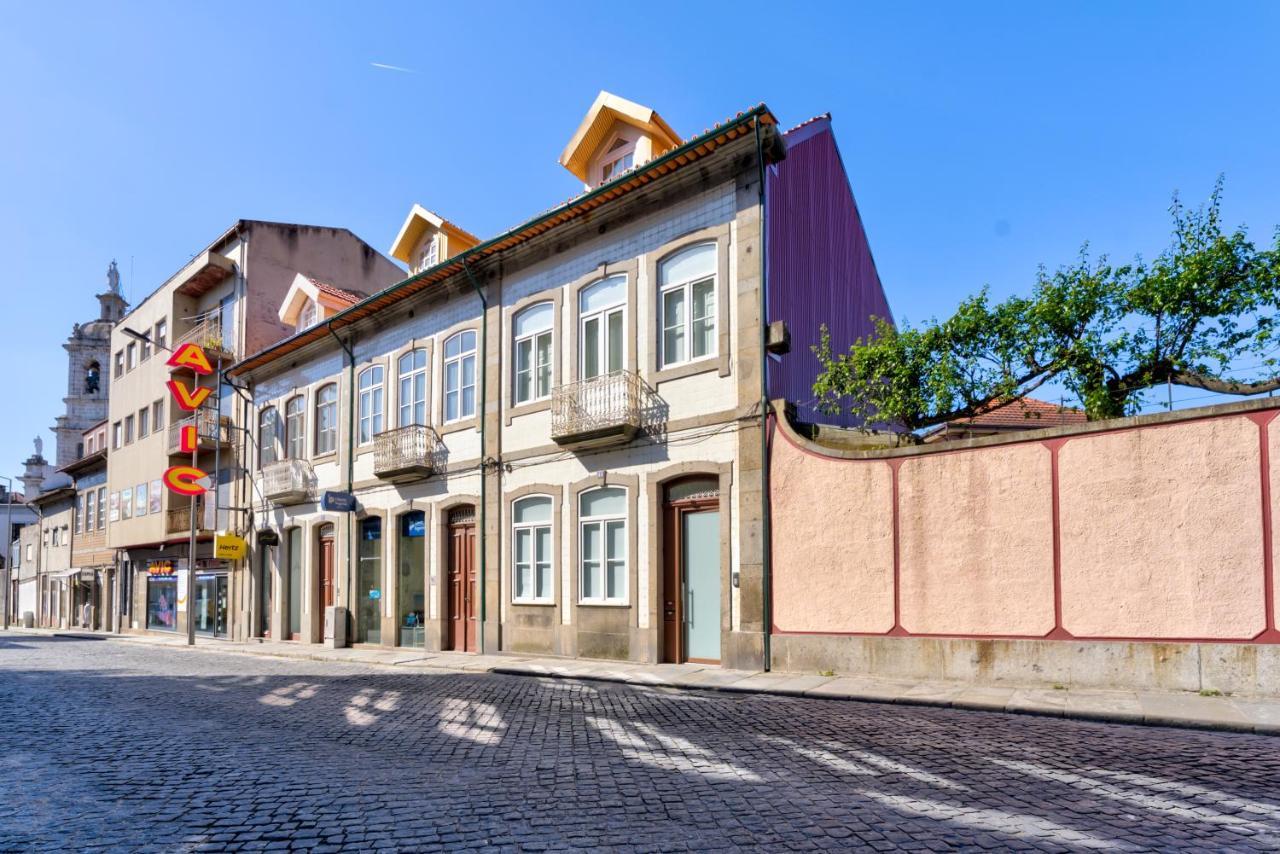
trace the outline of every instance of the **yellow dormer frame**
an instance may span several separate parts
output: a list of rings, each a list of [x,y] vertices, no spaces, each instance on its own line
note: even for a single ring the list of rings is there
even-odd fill
[[[442,261],[480,243],[478,238],[461,228],[417,204],[414,204],[400,229],[390,250],[391,255],[412,268],[416,262],[414,254],[429,230],[445,235],[445,244],[438,248],[438,261]]]
[[[638,145],[635,166],[680,145],[682,140],[656,111],[602,90],[559,157],[560,164],[586,184],[592,185],[592,164],[604,153],[604,146],[614,139],[616,126],[620,123],[636,128],[649,140],[651,150],[643,153]]]

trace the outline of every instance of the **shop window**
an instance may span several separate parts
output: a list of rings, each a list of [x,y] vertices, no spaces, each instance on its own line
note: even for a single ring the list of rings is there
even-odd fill
[[[426,539],[425,514],[421,511],[413,511],[399,516],[399,539],[397,551],[397,602],[400,646],[422,648],[425,644],[425,547]]]
[[[372,517],[361,521],[359,528],[357,586],[357,611],[356,642],[376,644],[381,643],[382,583],[382,518]]]
[[[147,629],[176,631],[177,576],[150,575],[147,580]]]

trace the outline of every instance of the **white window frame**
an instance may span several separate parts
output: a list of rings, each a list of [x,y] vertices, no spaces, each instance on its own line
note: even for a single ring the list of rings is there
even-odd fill
[[[576,498],[578,515],[578,603],[587,605],[625,606],[629,604],[629,580],[631,565],[629,530],[629,495],[626,487],[609,485],[591,488],[580,492]],[[586,552],[586,531],[593,526],[599,530],[603,552],[600,560],[592,562],[598,564],[600,596],[589,597],[585,595],[585,576],[588,571]],[[583,500],[587,495],[603,490],[617,491],[621,493],[624,507],[622,515],[612,514],[585,517],[582,513]],[[621,595],[612,598],[607,595],[608,568],[610,563],[619,563],[618,559],[609,557],[609,532],[611,527],[620,523],[622,527],[622,540],[625,553],[621,560]]]
[[[299,394],[292,397],[285,402],[284,430],[285,434],[283,446],[284,458],[293,459],[303,459],[306,455],[306,401],[304,395]]]
[[[617,136],[612,139],[609,144],[610,148],[606,149],[605,159],[601,161],[600,170],[601,184],[611,180],[626,171],[634,168],[637,144],[636,140],[627,140],[623,137]],[[612,148],[620,139],[627,144]],[[618,166],[620,162],[629,158],[629,162],[622,166]]]
[[[432,267],[439,263],[439,233],[433,233],[422,245],[419,252],[418,269],[419,272],[423,271]]]
[[[357,444],[363,446],[372,443],[375,436],[382,432],[385,403],[385,370],[382,364],[374,364],[361,371],[357,378],[358,397],[358,429]],[[365,380],[366,376],[370,377],[367,387]]]
[[[319,307],[315,300],[307,296],[298,314],[298,318],[295,327],[295,332],[301,332],[313,326],[318,322],[319,316]]]
[[[445,340],[442,352],[446,354],[442,369],[443,382],[442,407],[445,423],[451,423],[472,418],[476,415],[476,377],[477,333],[473,329],[459,330]],[[472,381],[469,386],[463,381],[467,359],[472,362]],[[468,387],[472,389],[471,411],[464,411],[465,391]],[[456,339],[459,339],[459,353],[453,356],[448,356],[449,344]],[[457,398],[457,412],[450,418],[449,403],[451,394]],[[456,366],[456,388],[451,388],[449,376],[452,366]],[[472,349],[464,349],[464,335],[472,335]]]
[[[511,508],[512,528],[511,555],[512,577],[512,603],[517,604],[553,604],[555,600],[554,574],[555,564],[555,551],[554,530],[555,506],[553,497],[545,494],[524,495],[512,502]],[[517,506],[530,501],[543,501],[547,503],[550,517],[547,521],[527,522],[516,522]],[[525,562],[519,560],[518,540],[523,533],[530,539],[530,560]],[[520,588],[518,580],[522,567],[528,567],[531,595],[517,595]],[[548,552],[546,561],[539,560],[537,552],[538,531],[545,528]],[[537,596],[539,569],[545,565],[547,596]]]
[[[658,304],[655,308],[658,322],[658,344],[661,368],[673,367],[718,358],[721,308],[718,297],[718,245],[715,241],[685,247],[666,257],[659,263],[657,273],[659,279]],[[705,282],[710,283],[712,325],[711,332],[712,347],[705,355],[693,356],[694,311],[693,290],[694,286]],[[695,275],[679,281],[663,282],[665,267],[671,260],[684,253],[708,246],[712,248],[712,264],[710,275]],[[665,307],[667,295],[676,291],[683,291],[683,309],[680,324],[683,330],[686,354],[680,359],[668,358],[666,315]]]
[[[338,384],[331,382],[321,386],[316,390],[315,403],[315,429],[313,441],[314,452],[317,456],[336,452],[337,448],[338,428]],[[322,425],[325,420],[321,417],[322,409],[331,408],[332,412],[331,422],[332,430],[323,430]],[[321,437],[328,434],[332,434],[328,446],[322,449],[321,444]],[[327,401],[323,400],[323,394],[331,389],[333,394],[332,399]]]
[[[426,348],[416,348],[405,352],[397,360],[397,427],[405,427],[415,425],[425,426],[428,422],[428,409],[427,382],[429,363]],[[420,353],[422,361],[420,366],[413,364]],[[421,384],[420,391],[416,389],[419,380]],[[409,360],[407,372],[405,361]],[[410,415],[406,419],[406,409]]]
[[[283,459],[281,451],[281,420],[278,409],[273,405],[266,405],[259,410],[257,427],[258,441],[258,456],[259,468],[264,468]],[[266,427],[269,422],[271,426],[270,436],[266,436]]]
[[[581,289],[578,294],[579,329],[578,348],[578,379],[583,380],[606,376],[626,369],[628,357],[627,326],[627,303],[630,283],[625,275],[619,274],[604,277]],[[585,295],[592,289],[613,279],[620,279],[624,282],[620,301],[587,312],[584,308]],[[608,361],[610,337],[609,318],[616,313],[620,315],[621,344],[620,363],[616,371],[608,371]],[[587,324],[594,320],[599,323],[601,332],[597,340],[597,361],[600,371],[591,377],[587,377]]]
[[[553,332],[555,323],[555,303],[550,301],[544,301],[526,307],[512,317],[513,336],[522,316],[530,312],[548,307],[552,310],[547,326],[513,338],[512,365],[512,401],[514,405],[522,405],[549,399],[555,381]],[[520,397],[520,378],[524,374],[529,374],[531,395],[525,398]],[[548,340],[547,352],[548,356],[545,364],[538,362],[539,342],[544,337]],[[522,369],[520,365],[521,346],[526,344],[529,348],[530,363]],[[539,393],[538,382],[543,369],[545,369],[546,385],[545,391]]]

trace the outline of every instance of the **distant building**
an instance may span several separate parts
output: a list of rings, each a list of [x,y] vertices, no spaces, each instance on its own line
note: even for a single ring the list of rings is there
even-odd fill
[[[73,478],[74,500],[71,539],[71,565],[74,571],[69,574],[68,597],[73,624],[92,629],[116,630],[112,616],[120,611],[110,606],[119,600],[119,588],[114,551],[108,547],[106,525],[107,499],[107,424],[105,420],[84,431],[79,443],[84,454],[77,460],[62,468],[62,472]],[[89,610],[86,615],[84,608],[87,603]]]
[[[925,436],[925,443],[977,438],[1023,431],[1081,424],[1088,420],[1084,410],[1033,398],[1027,397],[996,407],[990,407],[970,418],[953,420],[935,428]]]

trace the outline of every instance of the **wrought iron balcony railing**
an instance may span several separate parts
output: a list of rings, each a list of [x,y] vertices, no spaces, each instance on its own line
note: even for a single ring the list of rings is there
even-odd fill
[[[438,459],[442,448],[438,435],[431,427],[424,425],[410,425],[377,434],[374,438],[374,475],[389,480],[430,476],[437,468]]]
[[[261,471],[261,489],[265,499],[278,504],[298,503],[311,499],[314,478],[311,464],[301,459],[287,459],[264,466]]]
[[[220,416],[212,409],[202,409],[194,416],[172,425],[168,428],[167,443],[168,454],[172,456],[184,453],[181,449],[181,431],[183,427],[195,424],[197,428],[200,449],[212,448],[216,445],[227,446],[231,440],[231,419],[226,416]]]
[[[642,405],[645,389],[638,374],[626,370],[613,373],[561,386],[553,390],[551,405],[552,417],[552,439],[558,444],[569,447],[585,447],[628,442],[642,427]]]
[[[196,343],[213,358],[219,355],[234,358],[234,341],[225,339],[221,311],[214,310],[190,319],[191,326],[188,331],[177,340],[175,349],[186,343]]]

